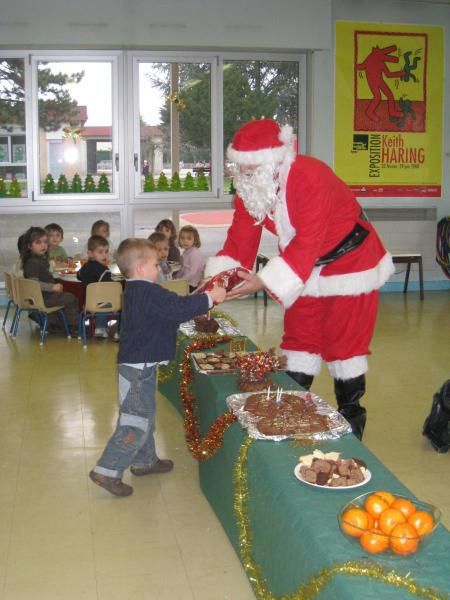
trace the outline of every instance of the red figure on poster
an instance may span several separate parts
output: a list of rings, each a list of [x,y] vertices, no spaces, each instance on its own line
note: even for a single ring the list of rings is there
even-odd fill
[[[379,118],[376,114],[376,110],[381,100],[381,93],[383,92],[387,99],[389,116],[399,118],[403,117],[403,113],[396,108],[393,94],[389,87],[384,80],[383,75],[389,78],[401,77],[405,74],[403,70],[397,71],[390,71],[385,63],[398,63],[399,59],[397,56],[391,56],[391,53],[397,50],[397,46],[393,45],[385,48],[374,47],[372,51],[362,63],[357,65],[358,70],[365,70],[367,81],[373,97],[367,109],[366,113],[369,119],[377,122]]]

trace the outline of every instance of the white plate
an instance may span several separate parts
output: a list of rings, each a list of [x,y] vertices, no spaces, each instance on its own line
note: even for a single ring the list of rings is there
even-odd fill
[[[324,485],[320,485],[308,482],[301,477],[300,469],[302,465],[301,463],[298,463],[294,469],[294,473],[297,479],[298,479],[303,483],[310,486],[322,489],[333,490],[348,490],[359,487],[363,486],[369,482],[371,478],[371,473],[369,469],[365,468],[366,474],[366,479],[362,482],[354,485],[348,486],[344,486],[332,487]]]

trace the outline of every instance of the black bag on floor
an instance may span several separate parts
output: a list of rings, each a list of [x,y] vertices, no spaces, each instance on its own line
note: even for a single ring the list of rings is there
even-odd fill
[[[450,378],[442,386],[439,391],[434,394],[431,411],[424,424],[423,431],[423,435],[427,437],[436,451],[441,453],[449,451],[450,445]]]

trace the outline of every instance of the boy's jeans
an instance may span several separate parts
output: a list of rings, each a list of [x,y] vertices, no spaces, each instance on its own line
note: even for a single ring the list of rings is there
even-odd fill
[[[146,367],[139,369],[124,365],[118,365],[120,410],[116,428],[94,470],[96,473],[115,478],[122,478],[123,471],[132,464],[137,467],[145,467],[154,465],[158,459],[156,454],[154,438],[155,407],[155,394],[157,371],[156,365]]]

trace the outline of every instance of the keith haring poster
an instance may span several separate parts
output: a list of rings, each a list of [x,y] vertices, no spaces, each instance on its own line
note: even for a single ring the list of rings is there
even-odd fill
[[[430,26],[337,22],[336,28],[335,111],[335,150],[334,169],[359,197],[412,197],[441,198],[442,155],[443,67],[443,28]]]

